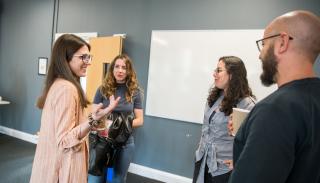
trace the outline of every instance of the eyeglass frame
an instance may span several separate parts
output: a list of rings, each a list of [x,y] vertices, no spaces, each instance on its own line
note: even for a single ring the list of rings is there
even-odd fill
[[[228,70],[217,68],[215,70],[214,68],[214,73],[217,74],[218,74],[224,71],[226,71]]]
[[[263,47],[264,46],[263,41],[271,38],[277,37],[283,35],[280,33],[278,34],[277,34],[270,36],[264,38],[256,41],[256,42],[257,47],[259,51],[260,53]],[[291,36],[289,36],[289,40],[293,40],[293,37]],[[261,43],[261,47],[260,45]]]
[[[90,64],[92,60],[93,55],[89,54],[83,54],[81,55],[73,55],[73,57],[78,57],[82,59],[80,60],[84,61],[82,62],[86,64]],[[85,55],[87,58],[84,58]]]

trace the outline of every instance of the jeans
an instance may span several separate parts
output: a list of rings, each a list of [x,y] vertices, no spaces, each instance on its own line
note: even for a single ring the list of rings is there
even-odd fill
[[[132,161],[134,152],[135,145],[133,140],[133,136],[131,136],[128,140],[127,144],[119,149],[116,153],[115,155],[114,168],[113,166],[114,171],[113,173],[112,182],[110,183],[125,183],[126,181],[127,174],[130,163]],[[88,183],[105,183],[106,178],[105,174],[104,176],[96,176],[89,174],[88,177]]]
[[[96,176],[89,174],[88,175],[88,183],[105,183],[105,177],[103,176]]]

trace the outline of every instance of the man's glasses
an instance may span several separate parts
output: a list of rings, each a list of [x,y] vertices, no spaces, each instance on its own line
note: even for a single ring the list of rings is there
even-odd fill
[[[264,40],[280,36],[282,34],[277,34],[275,35],[274,35],[267,37],[264,38],[256,41],[256,43],[259,51],[260,53],[264,45]],[[289,36],[289,40],[293,40],[293,37]]]
[[[84,54],[80,55],[73,55],[74,57],[78,57],[86,64],[90,64],[92,60],[92,58],[93,56],[89,54]]]

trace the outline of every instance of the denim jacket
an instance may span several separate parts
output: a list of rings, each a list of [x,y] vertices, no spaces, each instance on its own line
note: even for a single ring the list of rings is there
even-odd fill
[[[208,172],[213,176],[217,176],[226,173],[230,171],[228,166],[222,162],[225,160],[232,160],[232,156],[233,144],[234,137],[229,135],[227,125],[230,116],[225,116],[225,113],[220,111],[219,107],[223,99],[223,94],[216,101],[211,108],[206,103],[202,128],[202,135],[199,144],[199,146],[195,153],[196,161],[202,160],[201,166],[199,171],[199,175],[197,179],[197,183],[201,183],[204,182],[204,178],[205,162],[207,165],[209,170]],[[246,97],[239,102],[236,106],[238,108],[250,110],[254,107],[255,101],[250,97]],[[215,113],[210,122],[209,121],[211,115],[215,110]]]

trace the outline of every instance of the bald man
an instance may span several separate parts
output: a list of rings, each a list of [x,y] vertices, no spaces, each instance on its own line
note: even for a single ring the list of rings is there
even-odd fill
[[[237,133],[234,142],[233,156],[234,160],[234,169],[228,183],[320,183],[320,79],[317,78],[313,70],[313,65],[320,52],[320,18],[312,13],[307,11],[293,11],[278,17],[269,24],[264,32],[264,38],[257,41],[258,48],[260,52],[259,58],[262,62],[263,72],[260,77],[263,84],[267,86],[274,84],[278,84],[278,89],[255,106]]]

